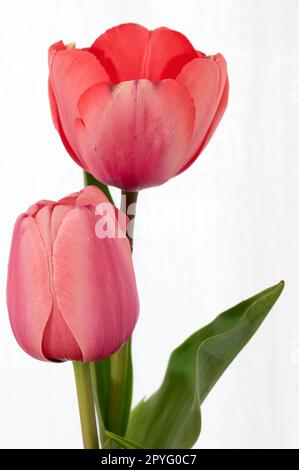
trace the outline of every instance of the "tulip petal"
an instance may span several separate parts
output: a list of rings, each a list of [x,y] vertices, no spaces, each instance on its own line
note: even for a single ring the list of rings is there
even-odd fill
[[[48,80],[48,91],[50,106],[50,108],[52,119],[53,122],[56,130],[59,131],[60,127],[60,122],[57,105],[55,96],[53,90],[50,80]]]
[[[229,81],[227,78],[226,82],[221,100],[220,101],[218,108],[211,125],[208,131],[202,144],[202,148],[199,150],[199,154],[206,147],[213,135],[217,127],[220,122],[227,107],[228,102],[229,90]]]
[[[54,125],[56,129],[60,135],[62,142],[66,150],[76,163],[81,166],[82,165],[79,159],[75,153],[68,140],[66,136],[60,120],[60,118],[57,105],[56,100],[50,80],[48,82],[48,91],[50,106],[51,114]]]
[[[165,80],[154,83],[146,80],[124,82],[115,86],[104,84],[98,84],[91,88],[83,95],[78,104],[81,120],[77,120],[78,139],[82,153],[91,172],[95,177],[104,183],[113,185],[131,191],[161,184],[176,174],[181,167],[192,135],[195,113],[193,102],[185,87],[173,80]]]
[[[109,74],[112,82],[115,83],[144,78],[150,80],[155,81],[167,78],[175,78],[183,66],[198,55],[186,37],[182,34],[164,27],[151,31],[140,25],[130,23],[120,25],[110,29],[96,40],[90,49],[98,58]]]
[[[52,307],[52,299],[49,278],[48,262],[44,244],[43,243],[36,223],[34,218],[22,215],[15,224],[8,271],[7,296],[7,301],[11,325],[15,336],[19,344],[27,353],[36,358],[42,360],[46,359],[42,350],[42,341],[44,330],[50,315]]]
[[[184,66],[189,62],[198,57],[198,54],[189,41],[183,34],[164,27],[160,27],[152,32],[151,45],[151,52],[147,60],[148,64],[148,74],[147,78],[151,80],[160,80],[168,78],[175,78]]]
[[[65,135],[61,122],[58,110],[56,99],[51,82],[50,78],[49,76],[48,85],[48,93],[52,120],[56,129],[59,133],[63,144],[67,151],[76,163],[80,165],[80,161],[71,146]],[[67,50],[67,48],[61,40],[51,46],[49,49],[48,56],[49,69],[51,73],[51,71],[54,58],[58,52],[63,50]]]
[[[51,256],[51,219],[52,215],[53,205],[46,205],[39,210],[35,216],[35,220],[38,227],[39,233],[43,243],[45,247],[49,257]],[[51,272],[51,263],[49,263],[49,268]]]
[[[60,312],[55,308],[54,308],[46,325],[43,337],[42,346],[43,354],[48,360],[57,361],[75,360],[80,361],[83,359],[82,352]]]
[[[59,131],[60,126],[60,122],[59,118],[57,105],[56,100],[51,83],[49,78],[48,83],[48,91],[49,95],[50,107],[52,118],[55,128]],[[58,52],[66,49],[66,47],[62,41],[60,41],[50,46],[48,53],[48,59],[49,69],[51,72],[52,65],[54,58],[57,53]]]
[[[203,143],[214,119],[217,113],[223,94],[227,78],[226,64],[225,60],[220,53],[215,56],[210,58],[198,59],[194,60],[185,66],[177,77],[177,81],[183,84],[188,90],[194,101],[196,112],[196,116],[192,139],[190,143],[190,148],[186,160],[179,173],[187,168],[196,159],[203,147]],[[213,131],[217,128],[215,124]]]
[[[73,209],[71,205],[61,205],[59,204],[54,207],[52,212],[51,223],[51,229],[49,230],[48,228],[48,233],[50,232],[51,236],[51,245],[52,247],[54,243],[58,232],[62,224],[64,219],[69,212],[69,211]],[[71,202],[68,203],[71,204]]]
[[[95,207],[100,203],[107,203],[109,202],[107,198],[103,192],[98,188],[95,186],[88,186],[81,191],[80,192],[76,200],[76,206],[82,206],[91,205]]]
[[[61,135],[63,141],[67,149],[76,162],[83,165],[84,161],[80,155],[74,133],[74,123],[78,113],[77,108],[77,104],[80,97],[87,89],[96,83],[103,81],[110,81],[108,76],[104,69],[94,55],[86,51],[71,48],[58,51],[52,59],[50,70],[50,78],[49,93],[53,119]]]
[[[76,207],[69,212],[63,221],[62,228],[57,235],[53,250],[53,277],[58,307],[64,319],[80,348],[85,362],[101,359],[115,352],[130,336],[137,320],[138,308],[138,300],[129,244],[127,239],[97,239],[95,232],[96,218],[93,210],[86,207]]]
[[[94,186],[88,186],[81,191],[78,197],[76,202],[76,206],[92,206],[94,209],[94,214],[104,216],[106,223],[109,221],[109,225],[112,229],[112,233],[121,237],[126,237],[126,232],[127,226],[129,219],[126,214],[119,210],[112,204],[110,202],[102,191],[98,187]]]
[[[27,209],[26,214],[31,216],[34,217],[38,211],[42,208],[47,205],[55,205],[55,202],[50,200],[41,200],[36,203],[32,205]]]
[[[80,193],[80,192],[81,191],[72,193],[69,195],[60,199],[57,203],[58,204],[75,205],[76,203],[77,198]]]
[[[55,57],[58,52],[67,49],[67,46],[62,42],[64,41],[58,41],[49,47],[48,54],[48,62],[49,68],[51,71],[52,64]]]

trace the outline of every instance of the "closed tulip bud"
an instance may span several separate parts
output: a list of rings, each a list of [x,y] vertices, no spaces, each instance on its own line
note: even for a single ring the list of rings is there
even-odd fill
[[[14,335],[22,348],[30,355],[41,360],[56,361],[73,360],[86,362],[103,359],[118,350],[129,338],[134,328],[138,314],[138,297],[129,243],[125,235],[126,217],[111,205],[101,191],[95,187],[89,187],[56,202],[42,201],[30,207],[27,212],[19,217],[15,226],[12,243],[8,270],[7,299],[10,320]],[[105,216],[111,226],[115,226],[115,235],[110,232],[108,236],[100,236],[96,226],[101,220],[101,212],[105,212]]]
[[[90,48],[80,49],[58,42],[49,48],[49,96],[54,124],[68,152],[79,165],[105,184],[110,184],[128,191],[135,191],[148,187],[159,185],[182,172],[192,164],[208,143],[222,117],[227,105],[229,85],[225,60],[222,55],[208,56],[195,50],[186,37],[180,33],[166,28],[161,28],[151,31],[137,24],[123,24],[109,30],[98,38]]]

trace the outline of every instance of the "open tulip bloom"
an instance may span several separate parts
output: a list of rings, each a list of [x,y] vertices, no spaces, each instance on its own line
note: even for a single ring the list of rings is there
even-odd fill
[[[228,83],[226,63],[222,55],[208,56],[195,50],[186,37],[165,27],[150,31],[136,24],[124,24],[109,30],[97,39],[91,47],[86,49],[76,49],[74,45],[66,46],[60,41],[49,49],[49,94],[54,124],[71,156],[82,168],[104,183],[130,191],[134,191],[162,184],[183,171],[193,163],[211,138],[226,108],[228,96]]]
[[[278,298],[283,288],[283,282],[265,290],[219,315],[213,322],[195,332],[172,352],[161,386],[155,393],[131,409],[133,367],[131,353],[131,337],[139,312],[139,303],[132,260],[133,233],[132,204],[135,210],[138,190],[160,185],[189,168],[208,144],[226,109],[229,90],[226,62],[221,54],[209,55],[197,51],[183,34],[162,27],[151,31],[137,24],[123,24],[109,30],[98,38],[91,47],[80,49],[59,41],[49,48],[49,96],[53,122],[67,151],[76,163],[83,168],[87,187],[56,202],[43,200],[33,205],[17,219],[14,230],[8,270],[7,301],[12,330],[20,346],[34,358],[52,362],[73,361],[76,381],[84,448],[112,448],[191,448],[197,441],[201,428],[201,404],[222,374],[256,331]],[[124,197],[120,211],[114,205],[108,185],[119,187]]]

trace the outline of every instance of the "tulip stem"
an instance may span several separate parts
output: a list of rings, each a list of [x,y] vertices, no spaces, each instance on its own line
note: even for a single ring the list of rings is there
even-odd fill
[[[96,421],[94,403],[90,373],[89,364],[81,362],[74,361],[73,365],[76,383],[81,425],[84,448],[87,449],[98,449],[99,445]]]
[[[133,381],[133,372],[131,352],[131,339],[121,347],[110,359],[110,376],[107,419],[107,429],[112,432],[121,436],[125,435],[131,408]],[[135,211],[138,194],[137,192],[130,192],[122,191],[121,210],[129,217],[129,223],[127,229],[127,236],[130,243],[131,251],[133,251],[133,236]]]

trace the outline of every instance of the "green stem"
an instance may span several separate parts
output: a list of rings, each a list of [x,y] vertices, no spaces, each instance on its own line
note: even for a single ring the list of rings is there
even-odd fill
[[[107,429],[112,432],[121,436],[125,435],[131,407],[132,398],[133,376],[133,371],[131,353],[131,339],[110,358],[110,377],[108,402]],[[130,206],[137,203],[138,193],[122,191],[122,197],[121,210],[126,213],[129,219],[131,227],[130,234],[126,233],[130,243],[131,251],[133,251],[133,222],[132,220],[135,216],[135,207]]]
[[[73,362],[73,365],[76,383],[81,425],[84,448],[87,449],[98,449],[99,446],[96,421],[94,404],[90,374],[89,364],[81,362]]]

